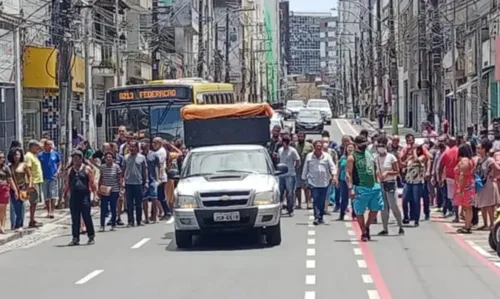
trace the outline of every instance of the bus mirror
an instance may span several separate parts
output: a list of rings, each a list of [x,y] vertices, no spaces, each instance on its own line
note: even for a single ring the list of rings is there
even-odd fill
[[[96,125],[98,128],[102,127],[103,121],[103,117],[101,112],[98,112],[96,115]]]

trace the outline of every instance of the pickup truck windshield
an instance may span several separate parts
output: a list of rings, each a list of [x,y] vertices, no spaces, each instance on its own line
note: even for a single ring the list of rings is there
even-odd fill
[[[187,177],[228,172],[235,173],[241,172],[242,173],[271,174],[271,170],[265,152],[260,150],[254,150],[250,151],[246,150],[237,150],[235,151],[212,151],[191,153],[188,160],[182,177]]]
[[[308,108],[327,108],[329,107],[329,103],[326,101],[309,101],[307,105]]]

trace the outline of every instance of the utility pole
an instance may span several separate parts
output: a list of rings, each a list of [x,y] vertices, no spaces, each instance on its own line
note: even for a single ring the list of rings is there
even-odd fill
[[[220,59],[219,42],[219,33],[218,23],[215,23],[215,29],[214,35],[215,43],[215,47],[214,56],[215,54],[214,61],[214,82],[220,82],[221,76],[221,63]]]
[[[244,101],[248,101],[248,99],[246,93],[247,75],[246,60],[247,48],[246,35],[247,21],[246,12],[243,12],[243,17],[244,19],[242,29],[242,40],[241,61],[241,75],[242,77],[241,94]]]
[[[442,63],[443,56],[442,45],[443,41],[442,26],[440,19],[441,17],[439,9],[439,0],[432,0],[433,10],[433,17],[431,34],[432,38],[432,67],[435,80],[434,81],[434,100],[437,112],[437,123],[435,124],[440,132],[442,127],[443,107],[444,109],[443,100],[443,80],[444,75]]]
[[[230,66],[229,55],[230,49],[229,30],[229,8],[228,6],[226,13],[226,24],[225,28],[226,32],[225,51],[225,83],[230,83]]]
[[[359,39],[356,35],[355,37],[354,44],[355,53],[354,58],[354,64],[351,64],[354,69],[354,74],[353,79],[354,77],[353,83],[355,87],[355,97],[353,103],[353,113],[357,108],[359,111],[360,100],[359,102],[360,92],[360,81],[358,69],[359,67],[358,60],[359,62],[359,57],[358,53],[359,49]]]
[[[14,43],[15,65],[15,105],[16,135],[16,139],[22,143],[23,137],[23,125],[24,127],[23,118],[23,95],[22,72],[22,52],[23,50],[21,44],[21,29],[17,25],[14,34]]]
[[[398,72],[397,57],[396,44],[395,27],[395,23],[394,4],[394,0],[389,0],[389,16],[388,20],[389,28],[389,64],[389,75],[391,94],[391,98],[390,98],[392,109],[392,135],[399,135],[399,89]]]
[[[352,53],[351,49],[349,49],[349,63],[350,67],[349,70],[350,84],[351,104],[351,109],[354,109],[355,97],[355,82],[358,80],[355,80],[354,75],[353,66],[354,66],[353,62]],[[344,66],[345,68],[345,64],[343,64]]]
[[[457,59],[456,50],[456,30],[455,26],[456,18],[456,3],[457,2],[453,1],[453,19],[451,23],[451,34],[452,56],[452,97],[451,102],[453,103],[456,99],[456,93],[457,89],[456,82],[456,57]],[[450,127],[450,133],[453,134],[455,133],[454,130],[455,125],[452,123]]]
[[[84,135],[90,141],[92,145],[95,145],[93,125],[93,121],[94,117],[93,113],[92,94],[92,68],[90,64],[90,50],[89,46],[90,42],[89,37],[90,33],[89,26],[89,21],[91,9],[87,7],[84,18],[84,51],[85,73],[85,90],[83,107],[82,124],[83,131]]]
[[[382,96],[383,94],[383,69],[382,58],[383,54],[382,49],[382,21],[381,23],[382,15],[382,0],[377,0],[376,19],[377,17],[377,45],[376,43],[377,51],[377,106],[378,108],[379,100],[381,98],[381,103],[384,107],[384,100]],[[378,110],[374,109],[375,112]]]
[[[373,37],[373,0],[368,0],[368,26],[369,33],[368,40],[368,65],[370,77],[369,79],[370,89],[370,99],[371,97],[370,104],[369,113],[368,117],[372,120],[375,119],[376,105],[376,101],[374,93],[375,80],[374,65],[374,57],[373,44],[374,46]]]
[[[120,39],[120,35],[119,33],[120,29],[119,14],[120,8],[119,4],[119,0],[115,0],[115,24],[116,36],[115,40],[116,62],[116,81],[117,86],[121,86],[121,66]]]
[[[152,0],[152,31],[153,35],[152,40],[152,58],[151,56],[152,62],[152,80],[160,80],[159,69],[159,58],[160,54],[159,50],[160,42],[159,31],[158,8],[158,0]]]
[[[198,19],[198,29],[199,33],[198,38],[198,52],[197,67],[197,71],[198,77],[203,78],[204,72],[204,42],[203,44],[204,36],[204,24],[203,20],[204,16],[204,11],[203,0],[199,0],[198,5],[199,9],[198,14],[199,15]]]
[[[477,70],[476,68],[477,78],[477,90],[478,88],[477,97],[477,133],[479,133],[482,120],[482,110],[483,106],[482,89],[482,66],[483,62],[482,47],[482,30],[483,20],[481,16],[477,22],[477,27],[475,36],[476,38],[476,64]]]
[[[72,5],[71,0],[64,0],[58,4],[58,16],[57,20],[59,21],[58,28],[59,33],[58,46],[58,79],[60,106],[60,133],[58,147],[61,151],[63,158],[63,165],[66,165],[70,155],[72,143],[72,130],[71,126],[72,122],[72,111],[71,107],[72,93],[72,80],[71,75],[72,61],[73,45],[71,39],[71,23]]]
[[[250,86],[249,102],[254,102],[255,98],[255,65],[254,50],[253,52],[254,47],[254,43],[253,36],[250,41]]]

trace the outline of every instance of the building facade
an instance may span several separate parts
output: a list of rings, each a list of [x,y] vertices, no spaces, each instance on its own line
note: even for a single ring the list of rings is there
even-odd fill
[[[321,41],[320,34],[320,29],[321,19],[332,15],[328,13],[309,13],[295,12],[291,11],[289,16],[290,28],[290,52],[289,71],[291,75],[302,75],[309,74],[320,75],[321,73],[320,45]]]

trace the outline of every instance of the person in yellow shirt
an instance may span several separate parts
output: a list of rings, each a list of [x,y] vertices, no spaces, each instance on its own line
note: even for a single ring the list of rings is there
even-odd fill
[[[30,205],[29,210],[30,221],[29,222],[29,227],[37,227],[41,225],[35,221],[35,213],[38,202],[43,202],[43,195],[42,191],[43,175],[41,164],[37,156],[41,149],[40,143],[36,140],[31,140],[28,144],[28,150],[24,158],[26,165],[29,169],[32,176],[32,186],[29,186],[30,195],[29,198]]]

